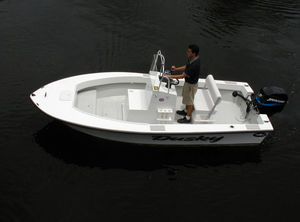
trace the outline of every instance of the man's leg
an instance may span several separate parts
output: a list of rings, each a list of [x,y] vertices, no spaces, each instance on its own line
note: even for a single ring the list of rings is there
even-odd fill
[[[191,119],[190,118],[194,109],[194,106],[192,105],[186,105],[187,115],[187,119]]]
[[[189,121],[192,115],[193,110],[194,112],[194,101],[195,95],[197,91],[198,87],[198,84],[194,84],[190,86],[189,102],[188,104],[192,104],[190,105],[186,105],[187,114],[186,117]]]
[[[178,119],[177,122],[180,123],[191,123],[191,115],[194,109],[194,106],[192,105],[186,105],[186,113],[185,117],[181,118],[183,119]]]
[[[195,83],[195,86],[191,85],[192,84],[185,83],[183,90],[182,97],[183,95],[183,99],[182,103],[185,104],[191,104],[193,105],[186,105],[186,111],[180,111],[176,113],[180,114],[178,113],[180,112],[181,115],[186,114],[184,118],[180,119],[178,119],[177,123],[191,123],[191,116],[194,109],[194,107],[193,103],[196,90],[197,90],[197,86]]]

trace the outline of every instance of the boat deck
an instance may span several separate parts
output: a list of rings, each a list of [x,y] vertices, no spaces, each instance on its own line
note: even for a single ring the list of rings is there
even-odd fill
[[[129,106],[128,89],[144,90],[147,84],[141,83],[119,83],[114,85],[109,84],[85,89],[78,92],[76,100],[74,105],[80,110],[93,115],[114,119],[126,121],[133,121],[128,119],[128,108]],[[225,124],[254,124],[258,122],[256,115],[249,116],[245,121],[245,114],[246,106],[240,98],[232,96],[233,90],[222,90],[221,88],[220,92],[222,96],[222,100],[217,106],[209,121],[204,123]],[[177,95],[175,107],[172,107],[172,113],[183,108],[181,94],[182,90],[182,86],[176,86],[176,91]],[[160,123],[156,119],[148,118],[149,113],[145,112],[144,121],[139,120],[136,122],[141,122],[153,124]],[[181,116],[175,114],[171,121],[165,122],[164,123],[172,124],[177,123],[177,119],[182,118]],[[156,110],[152,110],[154,113]],[[194,111],[193,115],[195,115]]]

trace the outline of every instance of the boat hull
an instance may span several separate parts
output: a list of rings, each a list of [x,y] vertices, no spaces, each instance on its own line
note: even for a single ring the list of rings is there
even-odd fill
[[[128,143],[137,144],[156,145],[179,146],[215,146],[250,145],[257,145],[261,143],[265,138],[268,134],[268,132],[246,132],[224,133],[203,133],[191,134],[187,133],[183,134],[175,134],[161,133],[153,134],[131,133],[103,130],[95,129],[76,125],[67,123],[68,126],[76,130],[92,136],[104,139],[121,142]]]
[[[231,82],[219,80],[215,82],[217,89],[222,91],[222,100],[216,110],[207,109],[206,98],[199,97],[197,101],[203,106],[195,109],[195,118],[192,124],[181,124],[177,123],[178,116],[175,111],[182,108],[181,93],[182,81],[178,86],[169,88],[163,87],[159,88],[160,84],[157,71],[149,74],[135,73],[115,72],[113,73],[101,73],[87,74],[66,78],[53,82],[42,87],[31,94],[30,98],[37,107],[46,114],[65,123],[71,127],[81,132],[97,137],[109,140],[130,143],[153,145],[186,146],[200,146],[257,145],[261,143],[269,132],[273,131],[273,127],[267,115],[257,113],[253,110],[245,118],[245,103],[239,98],[232,96],[232,92],[236,90],[249,96],[253,92],[247,83],[239,82]],[[201,93],[209,93],[204,88],[206,79],[199,79],[198,86]]]

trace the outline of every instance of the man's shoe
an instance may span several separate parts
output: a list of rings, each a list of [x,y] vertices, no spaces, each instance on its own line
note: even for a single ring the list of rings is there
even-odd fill
[[[177,122],[179,123],[191,123],[191,117],[189,120],[185,117],[181,119],[178,119]]]
[[[186,116],[187,112],[186,114],[185,110],[178,110],[175,112],[179,115]]]

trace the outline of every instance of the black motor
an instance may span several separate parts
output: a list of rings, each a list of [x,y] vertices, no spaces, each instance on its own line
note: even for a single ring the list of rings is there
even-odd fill
[[[281,112],[288,100],[288,96],[284,89],[280,88],[276,86],[270,86],[266,87],[263,87],[255,97],[254,99],[253,97],[253,102],[254,104],[261,114],[266,114],[269,116],[273,115],[274,113]]]

